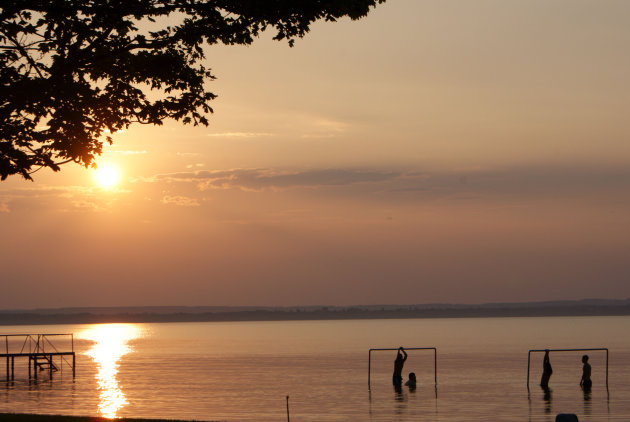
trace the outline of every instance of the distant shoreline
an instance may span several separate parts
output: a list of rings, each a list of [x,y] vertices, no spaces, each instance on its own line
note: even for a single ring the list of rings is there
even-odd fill
[[[27,310],[10,310],[0,311],[0,325],[37,325],[60,324],[193,322],[280,321],[334,320],[443,318],[537,317],[610,316],[623,316],[630,315],[630,300],[585,300],[575,301],[488,304],[478,305],[460,305],[444,304],[422,305],[370,305],[346,307],[332,307],[328,306],[314,307],[259,308],[249,307],[143,307],[107,308],[74,308]]]

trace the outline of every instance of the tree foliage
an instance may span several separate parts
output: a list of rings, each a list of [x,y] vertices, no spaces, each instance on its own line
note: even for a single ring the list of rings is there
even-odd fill
[[[332,21],[345,16],[355,19],[365,16],[371,8],[386,0],[3,0],[0,4],[0,177],[3,181],[10,175],[18,174],[29,180],[33,171],[46,167],[57,171],[64,162],[75,162],[85,166],[93,165],[95,156],[101,153],[104,142],[112,143],[111,134],[134,123],[159,124],[169,118],[196,125],[207,125],[211,101],[216,95],[206,89],[206,82],[215,78],[204,65],[204,45],[225,44],[250,44],[264,29],[274,30],[276,40],[287,40],[291,46],[295,39],[305,35],[314,21],[321,20]]]

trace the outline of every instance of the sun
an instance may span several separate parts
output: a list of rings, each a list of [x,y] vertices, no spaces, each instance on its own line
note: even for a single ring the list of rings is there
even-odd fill
[[[112,165],[102,165],[97,168],[95,174],[95,179],[98,185],[103,188],[106,189],[112,188],[118,184],[120,180],[120,172],[118,168]]]

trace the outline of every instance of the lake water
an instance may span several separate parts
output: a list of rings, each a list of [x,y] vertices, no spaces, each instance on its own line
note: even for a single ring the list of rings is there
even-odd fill
[[[581,421],[630,421],[630,317],[558,317],[554,318],[499,318],[189,323],[22,326],[0,326],[0,334],[23,333],[73,333],[78,366],[75,380],[67,366],[50,380],[47,371],[40,373],[37,382],[29,382],[26,362],[16,360],[16,381],[0,383],[0,412],[17,412],[125,417],[145,417],[227,421],[287,421],[287,394],[291,421],[554,421],[556,413],[576,413]],[[550,395],[545,395],[538,385],[542,368],[542,353],[532,353],[531,389],[526,386],[528,349],[597,348],[610,349],[609,386],[606,390],[605,351],[588,352],[593,370],[593,389],[588,395],[579,388],[582,352],[551,352],[552,373]],[[434,359],[432,351],[410,351],[403,373],[416,372],[418,379],[418,389],[396,392],[390,382],[395,351],[373,352],[371,364],[371,388],[368,392],[368,349],[373,348],[437,347],[437,389],[434,383]],[[0,362],[0,380],[5,378],[4,362]]]

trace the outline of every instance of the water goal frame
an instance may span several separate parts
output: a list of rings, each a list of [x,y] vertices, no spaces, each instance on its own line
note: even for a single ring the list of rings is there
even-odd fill
[[[383,351],[398,351],[400,348],[369,348],[368,371],[368,390],[372,389],[371,388],[371,356],[372,352]],[[434,380],[436,388],[437,386],[437,347],[411,347],[409,348],[404,348],[405,351],[412,350],[433,350],[434,354]]]
[[[606,351],[606,388],[608,389],[609,362],[609,348],[582,348],[580,349],[532,349],[528,351],[527,381],[527,387],[529,390],[530,378],[530,374],[531,352],[545,352],[547,351],[552,352],[566,352],[589,351]]]

